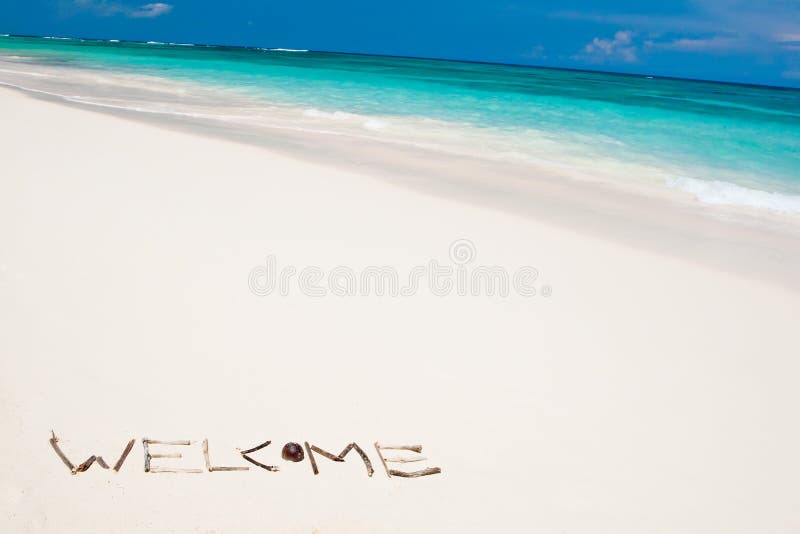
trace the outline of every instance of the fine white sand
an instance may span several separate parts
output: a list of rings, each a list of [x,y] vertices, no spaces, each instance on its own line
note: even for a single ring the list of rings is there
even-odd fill
[[[541,219],[432,194],[371,175],[296,159],[260,148],[173,131],[40,100],[4,89],[0,93],[0,377],[0,531],[71,533],[188,532],[353,532],[786,533],[798,531],[800,343],[795,329],[800,293],[764,277],[748,277],[620,241]],[[248,288],[248,274],[274,254],[279,268],[395,266],[403,278],[415,265],[450,262],[448,248],[458,238],[471,239],[478,252],[473,265],[538,268],[536,297],[436,296],[425,286],[412,296],[308,297],[293,284],[288,295],[255,296]],[[269,439],[274,443],[253,456],[282,470],[191,474],[144,473],[142,438],[194,441],[181,460],[158,459],[158,465],[203,468],[201,441],[207,437],[216,465],[246,466],[237,452]],[[282,443],[307,440],[335,453],[352,440],[363,446],[377,469],[370,479],[353,453],[343,465],[318,457],[320,474],[313,477],[308,460],[294,465],[279,459]],[[372,446],[373,442],[421,444],[429,461],[406,465],[442,468],[442,474],[416,479],[387,478]],[[74,464],[96,452],[113,464],[128,439],[138,440],[119,474],[96,467],[73,477],[48,445],[51,428]]]

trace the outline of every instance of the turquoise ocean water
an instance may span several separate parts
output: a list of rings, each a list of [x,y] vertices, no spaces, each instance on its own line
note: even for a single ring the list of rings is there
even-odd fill
[[[608,173],[620,179],[645,179],[688,192],[701,201],[800,213],[800,90],[514,66],[303,51],[46,38],[0,37],[0,82],[55,94],[74,100],[159,113],[175,112],[221,119],[371,138],[517,161],[574,168],[577,174]]]

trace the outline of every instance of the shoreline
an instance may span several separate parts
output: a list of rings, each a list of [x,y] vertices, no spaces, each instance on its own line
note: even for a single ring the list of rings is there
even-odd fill
[[[432,196],[489,208],[544,222],[601,239],[608,238],[625,245],[709,266],[720,271],[771,282],[793,291],[800,291],[800,250],[795,246],[800,237],[800,216],[734,206],[709,205],[693,199],[686,193],[647,183],[617,183],[532,172],[532,166],[448,154],[428,149],[360,139],[356,147],[348,137],[280,129],[246,129],[237,124],[233,128],[220,121],[111,108],[95,104],[72,101],[41,91],[3,85],[2,90],[18,92],[32,98],[103,115],[113,116],[166,129],[249,145],[301,160],[359,173]]]
[[[530,109],[543,109],[542,127],[533,114],[523,126],[506,118],[515,110],[505,108],[505,115],[479,114],[477,122],[463,119],[474,113],[468,105],[455,115],[401,102],[380,109],[344,105],[340,111],[337,99],[346,95],[324,84],[314,92],[298,86],[303,98],[298,101],[278,75],[274,91],[255,89],[260,83],[270,88],[269,76],[254,79],[239,76],[236,70],[218,72],[207,65],[167,74],[100,58],[99,63],[65,66],[59,62],[37,61],[35,49],[30,56],[7,56],[0,64],[5,84],[107,109],[119,109],[163,116],[166,121],[202,116],[233,131],[238,123],[241,136],[275,137],[275,131],[315,136],[321,134],[341,136],[352,140],[393,144],[412,152],[416,148],[452,156],[499,161],[501,165],[519,166],[531,173],[557,174],[574,180],[606,182],[625,191],[640,188],[647,194],[687,201],[693,199],[704,205],[719,205],[800,219],[800,190],[791,169],[791,151],[780,161],[772,150],[790,150],[794,131],[788,130],[784,141],[769,141],[763,150],[741,155],[744,159],[734,166],[729,155],[745,146],[761,146],[756,130],[759,120],[778,121],[769,125],[780,130],[792,114],[780,94],[763,87],[768,95],[734,95],[720,102],[721,109],[733,113],[732,124],[741,119],[746,132],[727,136],[725,122],[695,128],[706,133],[696,136],[684,126],[673,135],[666,132],[658,114],[653,117],[658,126],[649,134],[650,124],[627,117],[617,130],[607,132],[596,126],[585,130],[574,119],[555,126],[549,110],[564,105],[566,112],[559,116],[582,115],[585,110],[545,99]],[[719,112],[716,108],[695,99],[689,90],[682,107],[665,108],[678,119]],[[303,66],[308,61],[314,70],[318,59],[276,58],[251,50],[241,62],[250,61]],[[650,87],[649,82],[636,90],[645,92],[657,111],[661,100],[682,100],[661,95],[670,87]],[[612,125],[618,117],[625,117],[626,107],[649,106],[649,101],[627,104],[613,114],[597,115]],[[384,83],[407,97],[414,92],[394,86],[390,77]],[[575,81],[583,101],[592,102],[592,96]],[[741,98],[765,99],[750,106],[738,102]],[[317,95],[332,91],[336,98],[317,101]],[[160,54],[142,49],[141,53],[158,61]],[[739,113],[756,114],[748,119],[735,117]],[[636,126],[635,132],[625,128],[625,120]],[[641,135],[650,138],[651,145],[636,137]],[[664,146],[664,135],[670,138],[671,145]],[[411,101],[425,101],[425,93]],[[705,152],[687,148],[706,146]],[[583,122],[595,122],[591,113]],[[718,154],[707,159],[705,153]]]

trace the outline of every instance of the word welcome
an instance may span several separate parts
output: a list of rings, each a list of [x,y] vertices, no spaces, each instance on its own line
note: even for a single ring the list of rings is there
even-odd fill
[[[164,452],[164,447],[187,447],[196,443],[189,440],[166,441],[145,438],[141,440],[143,451],[143,464],[145,473],[191,473],[248,471],[250,466],[217,466],[212,464],[208,439],[202,440],[202,452],[205,469],[154,465],[154,460],[158,461],[183,458],[182,452]],[[292,442],[285,444],[281,451],[281,456],[284,461],[299,463],[307,458],[314,476],[320,473],[316,455],[338,463],[343,462],[350,452],[354,451],[365,466],[368,478],[373,476],[374,470],[371,460],[362,447],[354,442],[347,444],[339,454],[334,454],[306,441],[303,445]],[[402,464],[426,461],[422,454],[422,445],[385,445],[375,442],[374,449],[388,477],[417,478],[441,473],[440,467],[431,467],[413,471],[408,471],[392,468],[392,464]],[[77,466],[70,460],[59,444],[59,439],[53,431],[49,442],[56,454],[74,476],[89,470],[94,465],[117,472],[122,468],[136,443],[136,439],[131,439],[123,449],[116,463],[111,467],[102,456],[93,454]],[[271,445],[271,441],[267,441],[245,450],[236,449],[244,460],[257,467],[270,472],[276,472],[280,470],[279,466],[266,464],[254,459],[251,455]],[[386,456],[385,451],[404,451],[402,456]]]

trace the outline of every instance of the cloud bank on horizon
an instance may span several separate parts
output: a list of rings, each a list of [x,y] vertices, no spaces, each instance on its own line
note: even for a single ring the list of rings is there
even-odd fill
[[[800,72],[800,0],[761,0],[757,3],[743,0],[692,0],[684,13],[603,12],[595,11],[559,11],[548,14],[551,19],[592,23],[611,28],[620,28],[611,37],[597,36],[571,58],[586,63],[645,63],[651,56],[666,52],[701,55],[711,59],[715,56],[755,56],[757,61],[770,62],[782,57],[786,62],[781,77],[788,80],[797,79]]]
[[[377,2],[373,0],[305,0],[301,3],[254,0],[230,0],[221,6],[218,0],[168,0],[159,3],[148,0],[29,0],[0,4],[0,32],[223,44],[431,57],[576,68],[591,68],[635,73],[800,86],[800,0],[653,0],[645,3],[628,0],[561,0],[557,6],[545,0],[413,0]]]

